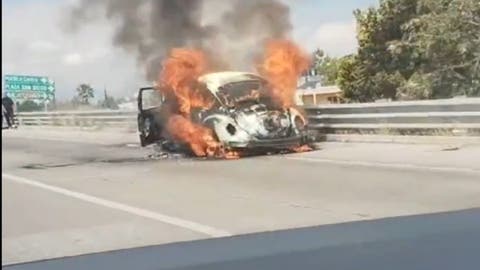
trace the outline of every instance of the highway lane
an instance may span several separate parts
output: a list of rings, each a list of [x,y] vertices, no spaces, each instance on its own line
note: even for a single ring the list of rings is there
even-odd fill
[[[92,269],[141,270],[206,269],[210,270],[237,269],[313,269],[389,269],[393,270],[418,269],[477,269],[480,262],[478,251],[480,247],[480,208],[465,210],[363,221],[259,233],[216,239],[210,239],[120,250],[6,266],[4,270],[57,270],[64,269],[75,270]]]
[[[79,138],[74,142],[12,137],[2,141],[2,226],[3,264],[157,244],[215,237],[225,234],[242,234],[396,216],[480,207],[480,170],[471,159],[479,156],[478,147],[466,147],[456,151],[443,151],[439,148],[418,146],[325,144],[320,151],[286,156],[271,156],[248,158],[235,161],[209,161],[194,159],[173,159],[151,160],[147,158],[152,150],[116,143],[112,145],[79,142]]]

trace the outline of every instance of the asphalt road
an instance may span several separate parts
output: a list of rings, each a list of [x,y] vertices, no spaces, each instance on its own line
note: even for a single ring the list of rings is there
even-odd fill
[[[476,146],[447,147],[441,146],[418,146],[378,144],[324,144],[319,151],[292,155],[255,157],[232,161],[210,161],[195,159],[172,158],[156,160],[147,158],[152,151],[127,143],[95,143],[78,136],[69,140],[44,139],[31,134],[22,137],[10,134],[2,137],[2,265],[97,252],[258,232],[271,231],[378,218],[430,213],[480,207],[480,148]]]

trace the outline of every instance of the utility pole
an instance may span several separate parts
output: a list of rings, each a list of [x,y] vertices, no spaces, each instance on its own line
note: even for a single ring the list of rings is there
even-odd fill
[[[104,98],[106,101],[108,97],[106,88],[104,85]]]
[[[44,111],[47,112],[48,110],[48,103],[49,99],[48,94],[45,94],[43,102],[44,106]]]
[[[103,101],[104,107],[108,108],[109,104],[108,103],[108,97],[106,87],[104,84],[104,103]]]

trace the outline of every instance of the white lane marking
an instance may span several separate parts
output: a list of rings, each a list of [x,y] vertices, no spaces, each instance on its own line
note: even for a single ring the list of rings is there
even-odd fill
[[[139,144],[133,143],[128,143],[127,142],[126,147],[133,148],[138,148],[141,146]]]
[[[18,176],[2,173],[2,178],[21,183],[33,186],[71,197],[87,202],[125,212],[169,224],[214,237],[220,237],[231,236],[232,234],[226,231],[217,229],[212,227],[187,220],[175,217],[128,205],[108,200],[82,193],[46,184],[33,180]]]
[[[374,162],[362,161],[335,160],[329,159],[318,158],[300,157],[285,157],[286,159],[303,161],[312,162],[324,163],[344,165],[352,165],[370,167],[394,168],[401,169],[413,169],[420,170],[452,172],[458,172],[469,173],[480,174],[480,169],[468,168],[446,167],[440,167],[426,166],[411,164],[402,164]]]

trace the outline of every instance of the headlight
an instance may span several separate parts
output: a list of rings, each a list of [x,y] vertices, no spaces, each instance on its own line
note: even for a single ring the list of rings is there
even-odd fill
[[[294,117],[294,123],[295,127],[299,130],[304,130],[305,128],[305,122],[303,118],[298,115]]]
[[[231,135],[233,135],[231,136],[235,135],[236,132],[236,130],[237,132],[236,127],[229,123],[226,127],[227,132]]]

